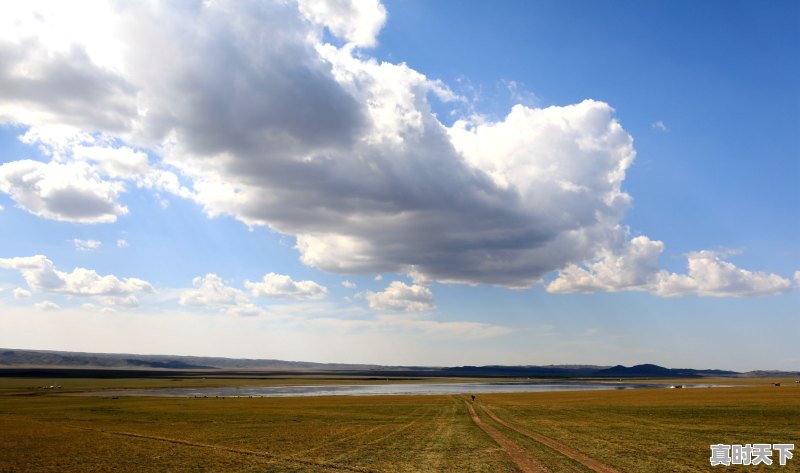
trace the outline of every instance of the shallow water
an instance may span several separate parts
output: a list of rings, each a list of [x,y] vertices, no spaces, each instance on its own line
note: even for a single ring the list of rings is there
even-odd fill
[[[552,382],[488,382],[484,383],[432,383],[414,384],[392,383],[373,385],[349,385],[232,387],[138,389],[84,393],[81,395],[103,395],[148,397],[152,396],[161,397],[291,397],[328,396],[407,395],[465,394],[537,392],[642,389],[651,388],[669,388],[671,385],[647,383]],[[682,385],[687,388],[718,387],[710,384]]]

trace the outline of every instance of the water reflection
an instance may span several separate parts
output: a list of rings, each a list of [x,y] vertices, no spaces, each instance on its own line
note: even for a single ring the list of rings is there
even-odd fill
[[[465,394],[498,393],[576,391],[641,389],[650,388],[669,388],[671,385],[648,383],[553,382],[488,382],[486,383],[435,383],[413,384],[392,383],[375,385],[345,385],[233,387],[183,388],[139,389],[112,392],[114,395],[135,396],[182,397],[288,397],[327,396],[408,395]],[[710,387],[718,387],[710,384],[681,385],[687,388]],[[96,395],[109,393],[86,393]]]

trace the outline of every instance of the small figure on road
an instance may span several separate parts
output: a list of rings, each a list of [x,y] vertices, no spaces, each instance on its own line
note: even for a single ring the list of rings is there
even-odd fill
[[[471,395],[471,398],[473,402],[475,401],[476,397],[475,395]]]

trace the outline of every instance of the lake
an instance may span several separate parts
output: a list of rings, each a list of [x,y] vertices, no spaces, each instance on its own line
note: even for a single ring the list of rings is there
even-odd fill
[[[481,383],[424,383],[414,384],[394,383],[367,385],[327,385],[305,386],[268,386],[185,388],[133,389],[125,390],[80,393],[80,395],[102,396],[171,397],[291,397],[326,396],[419,395],[479,394],[486,393],[543,392],[639,389],[668,388],[672,386],[666,384],[640,383],[561,382],[483,382]],[[718,385],[703,384],[682,385],[687,388],[722,387]]]

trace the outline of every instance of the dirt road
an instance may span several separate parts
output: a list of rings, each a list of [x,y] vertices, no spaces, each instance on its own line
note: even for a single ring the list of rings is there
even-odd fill
[[[546,473],[551,471],[534,458],[512,440],[491,426],[482,421],[476,412],[471,402],[464,400],[469,411],[472,421],[496,442],[511,458],[519,467],[523,473]]]
[[[480,405],[484,412],[497,423],[517,432],[556,451],[598,473],[621,473],[621,472],[573,448],[541,434],[529,430],[505,421],[496,415],[489,407]]]

